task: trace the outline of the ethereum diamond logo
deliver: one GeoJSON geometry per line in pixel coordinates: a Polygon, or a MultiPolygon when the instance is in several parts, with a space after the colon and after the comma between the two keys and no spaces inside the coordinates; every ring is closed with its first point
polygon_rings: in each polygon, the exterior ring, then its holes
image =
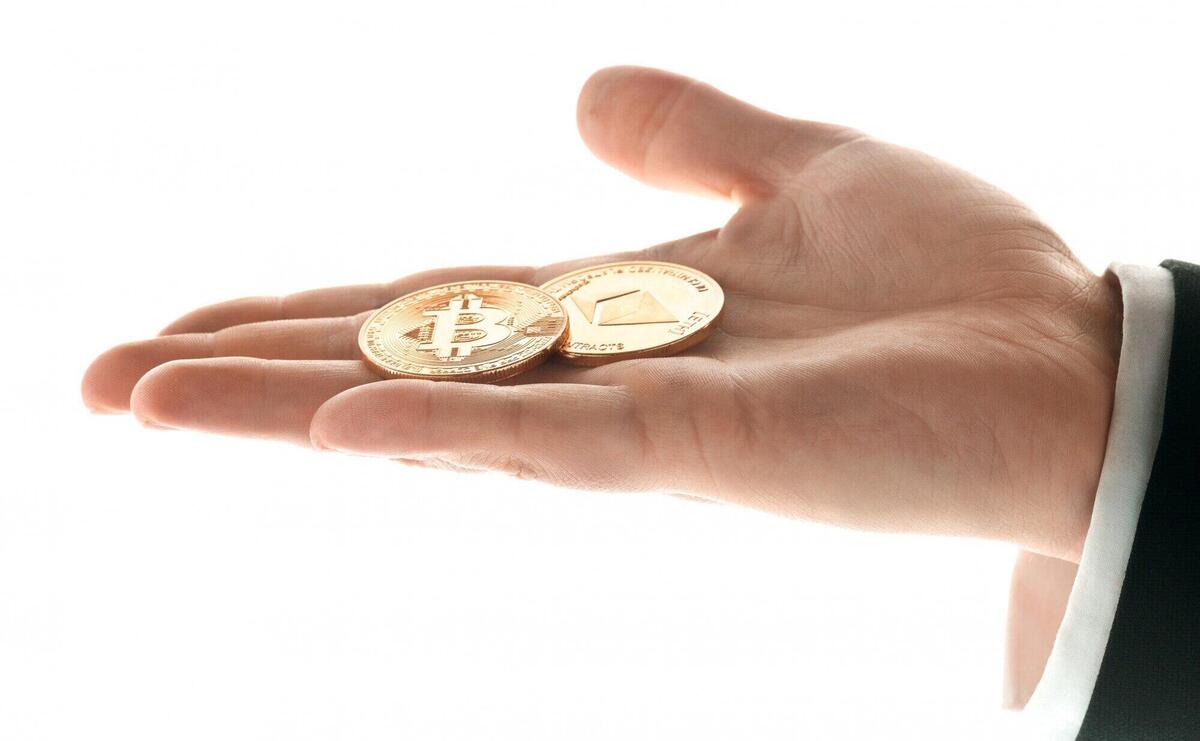
{"type": "Polygon", "coordinates": [[[590,323],[602,326],[630,325],[656,323],[666,323],[678,321],[652,294],[644,290],[636,289],[632,291],[596,299],[589,299],[576,293],[571,298],[590,323]]]}

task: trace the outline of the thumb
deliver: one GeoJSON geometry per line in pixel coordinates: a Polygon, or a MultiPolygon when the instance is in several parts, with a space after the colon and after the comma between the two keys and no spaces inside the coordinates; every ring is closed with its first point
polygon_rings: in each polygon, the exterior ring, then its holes
{"type": "Polygon", "coordinates": [[[858,131],[839,126],[789,119],[749,105],[696,80],[660,70],[624,66],[599,70],[585,83],[576,106],[579,130],[587,146],[601,159],[640,180],[659,187],[712,194],[742,200],[770,194],[785,178],[795,174],[809,159],[837,145],[862,136],[858,131]]]}
{"type": "Polygon", "coordinates": [[[310,438],[315,447],[351,453],[415,460],[435,459],[465,468],[495,470],[575,488],[610,489],[652,489],[655,482],[645,480],[656,469],[644,465],[646,454],[631,396],[622,388],[575,383],[542,383],[502,386],[498,385],[400,379],[368,384],[338,394],[319,407],[310,424],[310,438]]]}

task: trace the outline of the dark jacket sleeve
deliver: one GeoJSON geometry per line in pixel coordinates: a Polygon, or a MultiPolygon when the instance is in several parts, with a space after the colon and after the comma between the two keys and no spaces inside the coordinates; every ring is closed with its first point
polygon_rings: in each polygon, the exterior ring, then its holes
{"type": "Polygon", "coordinates": [[[1119,741],[1187,739],[1200,740],[1200,266],[1168,260],[1162,265],[1173,274],[1175,310],[1162,432],[1142,507],[1121,592],[1101,667],[1078,739],[1119,741]]]}

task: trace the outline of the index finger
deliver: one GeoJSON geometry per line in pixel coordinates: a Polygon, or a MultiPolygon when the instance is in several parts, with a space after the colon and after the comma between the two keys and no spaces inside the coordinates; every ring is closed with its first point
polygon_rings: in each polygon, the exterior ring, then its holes
{"type": "Polygon", "coordinates": [[[535,269],[524,266],[457,266],[415,273],[391,282],[322,288],[281,296],[261,296],[241,298],[209,305],[185,314],[165,327],[159,335],[213,332],[240,324],[287,319],[320,318],[346,316],[374,309],[397,297],[428,286],[464,280],[501,280],[529,282],[535,269]]]}
{"type": "Polygon", "coordinates": [[[375,309],[400,296],[434,285],[471,280],[503,280],[540,285],[557,276],[586,266],[633,259],[670,260],[683,253],[697,240],[710,238],[712,232],[702,234],[653,246],[648,248],[564,261],[536,268],[528,266],[458,266],[415,273],[388,283],[366,284],[316,289],[283,296],[247,297],[210,305],[193,311],[176,320],[161,331],[160,335],[214,332],[241,324],[289,319],[324,318],[347,316],[375,309]]]}

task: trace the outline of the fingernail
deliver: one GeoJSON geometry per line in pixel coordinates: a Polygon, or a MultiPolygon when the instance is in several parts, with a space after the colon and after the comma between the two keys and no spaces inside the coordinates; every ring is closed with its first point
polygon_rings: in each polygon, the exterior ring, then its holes
{"type": "Polygon", "coordinates": [[[332,452],[350,454],[352,455],[357,454],[356,451],[344,449],[335,445],[331,444],[321,436],[310,434],[310,443],[313,449],[322,452],[332,452]]]}
{"type": "Polygon", "coordinates": [[[140,417],[136,419],[142,426],[148,429],[161,430],[175,430],[179,428],[166,426],[158,423],[148,418],[142,418],[140,417]]]}

